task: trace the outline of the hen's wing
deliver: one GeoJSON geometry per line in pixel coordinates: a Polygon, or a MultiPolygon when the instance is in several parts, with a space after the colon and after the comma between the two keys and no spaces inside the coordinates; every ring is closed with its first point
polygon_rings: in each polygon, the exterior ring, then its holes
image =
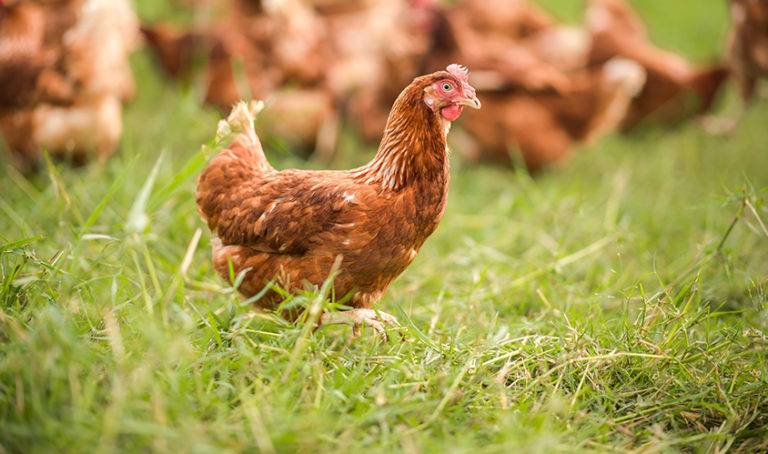
{"type": "Polygon", "coordinates": [[[359,208],[375,195],[375,190],[368,186],[356,184],[350,173],[339,171],[304,171],[291,169],[278,172],[269,164],[253,127],[253,117],[260,108],[259,103],[249,105],[239,103],[221,128],[241,131],[229,148],[218,154],[201,174],[197,188],[197,203],[200,214],[224,245],[241,245],[268,253],[301,255],[322,240],[318,237],[339,224],[354,222],[356,213],[361,216],[359,208]]]}
{"type": "MultiPolygon", "coordinates": [[[[356,204],[353,183],[344,181],[343,172],[310,172],[294,170],[280,172],[269,172],[254,181],[244,182],[240,187],[232,187],[225,197],[209,201],[218,205],[215,218],[208,218],[209,226],[225,245],[243,245],[268,253],[299,255],[303,254],[320,242],[320,236],[338,226],[355,220],[356,204]]],[[[200,208],[205,212],[207,201],[203,200],[200,208]]]]}

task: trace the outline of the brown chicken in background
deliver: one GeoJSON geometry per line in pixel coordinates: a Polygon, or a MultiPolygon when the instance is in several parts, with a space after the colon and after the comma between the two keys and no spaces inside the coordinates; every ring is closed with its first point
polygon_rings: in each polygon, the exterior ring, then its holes
{"type": "Polygon", "coordinates": [[[223,4],[223,19],[212,26],[200,29],[182,30],[163,24],[143,25],[142,30],[159,63],[172,78],[189,78],[195,55],[202,55],[206,61],[205,101],[227,112],[235,102],[244,98],[265,99],[270,107],[259,119],[257,130],[266,136],[279,138],[294,148],[317,151],[322,158],[328,158],[334,152],[338,123],[338,117],[334,99],[325,82],[326,75],[323,69],[332,66],[326,25],[311,7],[299,0],[272,2],[248,0],[231,0],[223,4]]]}
{"type": "Polygon", "coordinates": [[[529,171],[536,171],[562,160],[571,154],[579,144],[591,144],[602,136],[616,130],[624,118],[633,99],[642,88],[645,81],[645,73],[640,66],[630,60],[614,59],[594,70],[582,71],[571,75],[568,93],[541,93],[533,94],[520,89],[492,90],[481,92],[484,100],[484,109],[466,116],[462,124],[472,139],[463,142],[464,154],[471,159],[480,159],[510,165],[514,160],[514,154],[518,152],[529,171]]]}
{"type": "Polygon", "coordinates": [[[370,141],[379,140],[391,105],[403,86],[409,83],[419,72],[430,41],[431,0],[379,0],[353,1],[326,0],[314,2],[312,9],[302,2],[281,2],[267,8],[268,2],[229,0],[230,10],[221,24],[206,30],[181,31],[162,24],[144,27],[144,33],[166,72],[175,77],[186,73],[196,49],[208,55],[206,101],[226,112],[237,99],[251,97],[264,99],[269,106],[257,120],[256,131],[267,137],[276,136],[287,141],[289,145],[315,150],[322,159],[328,159],[334,150],[340,110],[345,112],[348,123],[370,141]]]}
{"type": "Polygon", "coordinates": [[[327,60],[328,51],[325,45],[325,26],[305,4],[297,0],[270,3],[254,1],[236,0],[230,18],[212,33],[207,72],[206,101],[227,112],[234,103],[243,98],[265,99],[269,107],[258,120],[256,128],[259,133],[270,138],[278,138],[286,142],[289,147],[315,152],[323,159],[328,159],[335,150],[338,118],[333,98],[324,85],[321,69],[327,60]]]}
{"type": "Polygon", "coordinates": [[[53,0],[48,1],[6,2],[0,9],[0,79],[3,83],[0,89],[0,130],[15,165],[22,171],[32,170],[38,163],[43,149],[56,157],[65,157],[82,163],[91,153],[103,158],[109,156],[117,146],[122,130],[122,102],[133,96],[134,88],[128,57],[138,40],[138,23],[128,3],[122,0],[53,0]]]}
{"type": "Polygon", "coordinates": [[[228,0],[229,13],[223,21],[204,31],[185,34],[159,29],[144,31],[172,75],[180,73],[190,59],[189,47],[202,46],[208,58],[206,100],[226,111],[239,98],[265,99],[269,107],[257,120],[256,130],[264,137],[284,139],[290,147],[316,151],[325,160],[332,156],[341,119],[367,141],[379,140],[392,103],[411,78],[460,60],[473,67],[473,84],[488,101],[488,108],[465,118],[466,132],[461,150],[473,158],[510,163],[510,150],[520,153],[530,169],[540,169],[567,156],[582,143],[590,143],[615,130],[630,127],[647,118],[678,120],[708,110],[728,72],[721,66],[699,67],[679,56],[651,44],[642,21],[625,0],[589,0],[583,27],[565,26],[542,9],[527,0],[462,0],[447,4],[433,0],[319,0],[309,3],[293,0],[274,2],[253,0],[228,0]],[[690,98],[698,98],[698,108],[691,108],[690,98]]]}
{"type": "Polygon", "coordinates": [[[45,28],[44,15],[40,5],[24,2],[0,6],[0,106],[6,107],[22,106],[31,102],[35,99],[38,78],[56,57],[52,52],[44,52],[45,28]]]}
{"type": "MultiPolygon", "coordinates": [[[[215,157],[201,175],[197,187],[198,210],[214,235],[212,243],[214,267],[224,279],[228,279],[230,265],[236,274],[246,272],[238,291],[251,297],[273,281],[288,291],[321,285],[331,272],[338,256],[340,263],[339,273],[333,283],[336,296],[352,295],[347,304],[354,309],[343,312],[322,314],[320,324],[349,323],[357,329],[363,323],[383,334],[384,324],[395,322],[393,317],[373,310],[389,285],[411,262],[426,239],[435,229],[445,209],[449,178],[446,136],[451,122],[459,117],[464,106],[479,108],[480,103],[468,81],[467,69],[452,64],[447,70],[416,78],[400,95],[393,105],[378,152],[368,164],[353,170],[333,171],[275,170],[268,162],[252,124],[255,107],[239,103],[223,126],[239,132],[230,146],[215,157]]],[[[261,307],[275,309],[282,299],[278,293],[271,291],[257,302],[261,307]]]]}
{"type": "Polygon", "coordinates": [[[748,104],[753,100],[756,86],[759,80],[768,77],[768,2],[761,0],[730,0],[730,8],[732,24],[728,39],[727,54],[728,65],[737,84],[744,104],[748,104]]]}
{"type": "Polygon", "coordinates": [[[746,104],[752,100],[756,84],[759,79],[768,77],[768,2],[760,0],[730,0],[730,6],[732,25],[728,40],[728,63],[739,86],[742,98],[746,104]]]}
{"type": "Polygon", "coordinates": [[[554,26],[557,22],[542,10],[523,0],[516,0],[500,3],[490,0],[463,0],[450,7],[439,10],[433,31],[433,39],[425,62],[427,66],[439,65],[460,56],[473,66],[473,79],[480,90],[491,90],[518,87],[531,92],[544,91],[548,92],[566,90],[569,83],[567,76],[544,59],[524,41],[554,26]]]}
{"type": "Polygon", "coordinates": [[[349,122],[364,139],[371,142],[379,140],[391,106],[403,87],[417,75],[446,65],[423,69],[422,62],[429,48],[435,5],[431,0],[380,0],[367,3],[359,1],[359,7],[354,10],[324,7],[323,11],[333,38],[334,63],[329,72],[329,84],[340,104],[347,105],[346,116],[349,122]]]}
{"type": "Polygon", "coordinates": [[[455,59],[466,61],[474,67],[473,82],[486,100],[486,108],[465,118],[463,125],[468,133],[461,148],[470,158],[510,163],[512,153],[519,153],[529,169],[536,170],[566,157],[581,143],[592,143],[603,135],[635,124],[648,117],[680,118],[708,110],[728,72],[722,67],[698,68],[679,56],[656,48],[649,41],[642,21],[624,0],[593,0],[588,3],[585,28],[562,25],[543,11],[523,0],[509,1],[499,5],[489,0],[464,0],[441,11],[434,30],[434,40],[427,61],[432,64],[455,59]],[[693,112],[688,106],[689,93],[699,97],[699,108],[693,112]]]}
{"type": "Polygon", "coordinates": [[[197,54],[203,54],[203,49],[207,49],[206,36],[202,33],[191,30],[186,30],[166,24],[157,24],[153,25],[141,25],[141,32],[148,46],[154,51],[161,68],[173,79],[186,80],[191,79],[197,54]]]}
{"type": "Polygon", "coordinates": [[[468,135],[463,138],[460,150],[471,159],[510,164],[518,153],[530,170],[537,170],[565,158],[581,143],[592,143],[601,136],[617,129],[625,117],[631,103],[645,82],[645,71],[634,62],[624,59],[617,59],[592,67],[587,66],[591,44],[589,33],[577,28],[559,25],[545,13],[523,1],[506,2],[499,15],[485,0],[466,0],[442,13],[435,31],[429,63],[452,58],[462,58],[473,63],[478,70],[474,72],[473,82],[486,102],[484,110],[467,115],[462,124],[468,135]]]}
{"type": "Polygon", "coordinates": [[[629,127],[651,116],[667,121],[677,121],[688,118],[693,115],[706,113],[711,107],[719,90],[728,75],[727,69],[720,65],[698,67],[679,55],[660,49],[651,43],[642,20],[625,0],[590,0],[587,5],[585,24],[591,36],[592,44],[589,57],[589,66],[598,65],[616,57],[630,59],[640,64],[647,72],[647,81],[642,91],[633,102],[624,124],[629,127]],[[694,95],[697,99],[697,106],[693,109],[686,105],[686,95],[694,95]]]}

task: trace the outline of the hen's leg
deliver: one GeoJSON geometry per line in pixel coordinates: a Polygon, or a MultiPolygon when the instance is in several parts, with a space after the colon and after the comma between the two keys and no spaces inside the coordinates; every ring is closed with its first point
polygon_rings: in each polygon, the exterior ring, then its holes
{"type": "Polygon", "coordinates": [[[339,324],[348,324],[352,326],[354,337],[359,337],[361,326],[365,325],[374,329],[384,340],[388,340],[388,336],[385,329],[386,326],[400,326],[396,318],[389,314],[371,309],[352,309],[352,310],[336,312],[327,312],[322,314],[319,323],[320,326],[324,325],[339,324]]]}

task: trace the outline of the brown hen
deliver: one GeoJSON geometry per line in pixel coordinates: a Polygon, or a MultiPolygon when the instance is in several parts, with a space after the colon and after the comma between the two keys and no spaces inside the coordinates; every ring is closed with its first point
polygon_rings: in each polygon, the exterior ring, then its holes
{"type": "MultiPolygon", "coordinates": [[[[447,70],[416,78],[399,96],[393,105],[377,155],[367,164],[354,170],[336,171],[275,170],[267,160],[252,125],[254,109],[241,102],[233,111],[226,124],[240,132],[229,147],[215,157],[201,175],[197,189],[197,208],[213,234],[213,260],[215,269],[226,280],[230,274],[230,264],[235,274],[246,273],[238,289],[244,296],[252,296],[272,282],[289,291],[320,285],[330,274],[335,261],[340,257],[340,268],[333,284],[336,296],[350,295],[350,311],[322,315],[320,323],[366,324],[381,332],[383,323],[394,321],[391,316],[379,315],[371,309],[394,279],[412,262],[423,243],[436,228],[445,208],[449,178],[446,136],[451,122],[459,117],[464,106],[479,108],[480,103],[468,81],[467,69],[452,64],[447,70]]],[[[271,289],[257,304],[273,310],[283,298],[271,289]]]]}

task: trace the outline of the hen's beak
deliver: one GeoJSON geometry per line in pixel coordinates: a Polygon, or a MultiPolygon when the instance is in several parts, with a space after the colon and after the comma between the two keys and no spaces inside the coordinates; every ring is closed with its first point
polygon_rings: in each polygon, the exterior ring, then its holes
{"type": "Polygon", "coordinates": [[[463,98],[459,101],[459,104],[465,106],[470,107],[476,109],[480,109],[481,107],[481,103],[477,97],[475,96],[471,96],[463,98]]]}

